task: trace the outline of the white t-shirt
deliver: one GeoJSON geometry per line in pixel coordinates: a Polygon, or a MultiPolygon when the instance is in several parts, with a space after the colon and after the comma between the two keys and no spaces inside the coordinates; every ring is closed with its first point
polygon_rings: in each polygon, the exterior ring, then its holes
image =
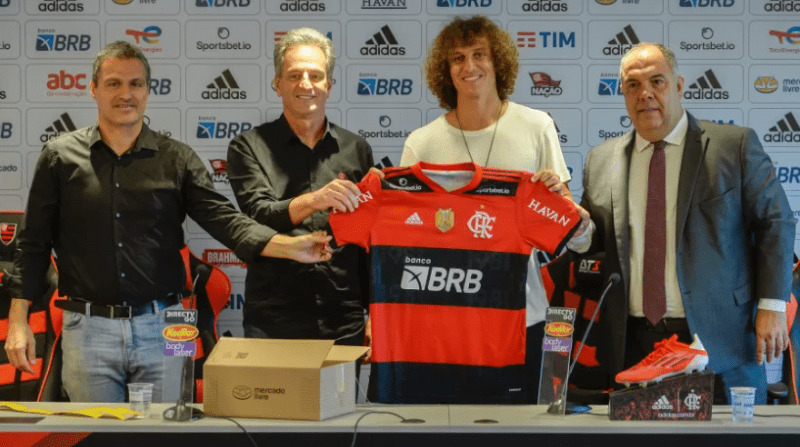
{"type": "MultiPolygon", "coordinates": [[[[471,161],[482,166],[526,171],[534,173],[546,168],[554,169],[564,183],[572,179],[564,161],[554,123],[548,114],[509,101],[506,112],[497,123],[496,135],[494,125],[475,131],[461,131],[448,123],[444,115],[410,134],[405,143],[400,162],[400,166],[409,166],[421,161],[437,164],[451,164],[471,161]]],[[[526,322],[528,326],[544,321],[548,303],[542,281],[538,259],[534,250],[529,262],[526,289],[526,322]]]]}

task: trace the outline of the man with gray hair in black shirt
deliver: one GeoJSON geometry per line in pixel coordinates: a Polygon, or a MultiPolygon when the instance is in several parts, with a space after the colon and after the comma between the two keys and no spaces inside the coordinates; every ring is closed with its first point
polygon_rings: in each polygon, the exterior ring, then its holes
{"type": "Polygon", "coordinates": [[[44,146],[36,166],[12,275],[9,331],[5,347],[11,364],[22,371],[33,372],[36,345],[27,318],[29,301],[41,296],[52,250],[57,258],[60,294],[68,298],[57,302],[64,311],[62,340],[64,388],[72,402],[124,402],[126,382],[153,382],[153,402],[172,402],[177,400],[181,358],[162,355],[165,310],[181,308],[180,299],[186,274],[180,251],[184,245],[183,224],[187,215],[247,263],[268,255],[312,263],[330,259],[329,237],[320,232],[294,237],[280,234],[236,211],[227,199],[215,191],[210,176],[197,154],[187,145],[153,132],[142,122],[149,93],[150,67],[142,52],[131,44],[120,40],[103,48],[94,60],[91,93],[98,106],[98,124],[54,138],[44,146]]]}
{"type": "MultiPolygon", "coordinates": [[[[234,138],[228,148],[228,176],[241,210],[258,221],[286,234],[301,235],[327,228],[329,209],[351,210],[358,206],[360,191],[356,185],[373,165],[372,151],[366,140],[326,120],[325,105],[333,84],[332,76],[335,59],[332,41],[310,27],[290,30],[276,45],[274,53],[275,71],[273,86],[283,102],[283,113],[277,120],[263,124],[234,138]]],[[[260,259],[249,264],[246,280],[244,315],[245,337],[277,338],[337,339],[341,343],[360,345],[363,339],[368,282],[366,253],[361,248],[352,245],[335,248],[330,262],[304,266],[288,259],[260,259]]]]}

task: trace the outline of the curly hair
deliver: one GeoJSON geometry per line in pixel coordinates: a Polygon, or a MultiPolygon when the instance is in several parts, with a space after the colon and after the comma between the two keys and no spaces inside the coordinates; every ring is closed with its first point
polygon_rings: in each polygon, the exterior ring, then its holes
{"type": "Polygon", "coordinates": [[[438,99],[440,106],[447,110],[451,110],[457,107],[457,92],[451,77],[449,63],[450,51],[457,47],[473,45],[478,38],[484,37],[488,40],[496,79],[497,93],[501,100],[506,100],[509,94],[513,92],[519,67],[518,60],[518,51],[510,35],[485,16],[475,16],[467,19],[458,17],[452,21],[439,33],[428,52],[425,67],[426,78],[428,86],[438,99]]]}

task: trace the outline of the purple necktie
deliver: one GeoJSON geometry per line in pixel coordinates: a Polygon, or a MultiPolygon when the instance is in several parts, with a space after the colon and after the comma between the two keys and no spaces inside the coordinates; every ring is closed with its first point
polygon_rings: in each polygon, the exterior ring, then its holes
{"type": "Polygon", "coordinates": [[[649,168],[649,180],[646,213],[644,245],[643,280],[643,313],[652,324],[658,323],[666,313],[665,272],[666,240],[666,207],[665,156],[664,151],[665,143],[663,140],[653,143],[653,152],[649,168]]]}

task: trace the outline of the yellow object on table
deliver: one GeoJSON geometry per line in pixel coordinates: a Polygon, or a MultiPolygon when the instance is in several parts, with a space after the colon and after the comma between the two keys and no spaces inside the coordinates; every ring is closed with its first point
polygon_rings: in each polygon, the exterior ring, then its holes
{"type": "Polygon", "coordinates": [[[0,402],[0,410],[7,410],[24,413],[43,415],[54,415],[77,416],[88,417],[96,419],[103,418],[111,418],[121,420],[129,420],[141,415],[141,413],[122,407],[94,407],[77,410],[67,410],[59,411],[30,408],[24,405],[13,402],[0,402]]]}

